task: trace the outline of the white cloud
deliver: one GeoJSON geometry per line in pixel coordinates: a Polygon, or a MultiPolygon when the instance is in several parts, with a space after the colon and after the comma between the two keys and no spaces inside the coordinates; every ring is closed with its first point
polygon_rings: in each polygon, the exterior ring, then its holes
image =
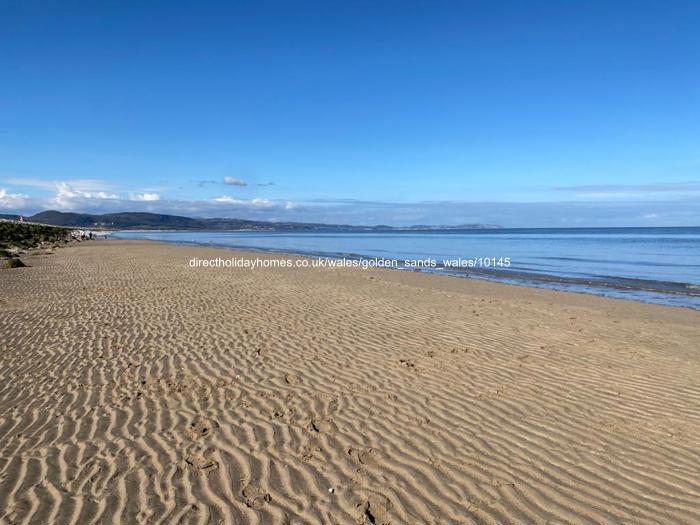
{"type": "Polygon", "coordinates": [[[0,206],[4,208],[16,208],[25,204],[45,209],[74,210],[93,210],[104,206],[106,201],[112,201],[116,206],[127,201],[148,202],[160,201],[161,195],[152,190],[144,189],[138,192],[118,193],[112,191],[113,187],[110,183],[96,179],[70,179],[63,181],[50,181],[32,178],[10,178],[6,180],[14,184],[37,188],[43,190],[55,190],[52,196],[30,198],[29,196],[17,193],[11,195],[7,190],[3,190],[0,206]]]}
{"type": "Polygon", "coordinates": [[[214,202],[228,204],[240,204],[244,203],[244,201],[228,196],[225,195],[212,199],[214,202]]]}
{"type": "Polygon", "coordinates": [[[59,182],[56,187],[57,191],[56,195],[48,201],[50,205],[54,204],[62,208],[69,209],[75,209],[84,204],[84,201],[97,199],[102,200],[119,200],[119,195],[112,193],[108,193],[104,191],[85,191],[74,187],[66,182],[59,182]]]}
{"type": "Polygon", "coordinates": [[[268,199],[264,198],[255,198],[251,200],[238,199],[227,195],[225,195],[212,199],[214,202],[222,204],[232,204],[251,207],[264,208],[276,207],[278,205],[276,203],[268,199]]]}
{"type": "Polygon", "coordinates": [[[11,209],[15,209],[24,205],[29,196],[24,194],[18,194],[8,193],[6,189],[0,187],[0,208],[11,209]]]}
{"type": "MultiPolygon", "coordinates": [[[[244,199],[224,194],[215,198],[184,200],[170,200],[159,192],[168,190],[155,187],[144,187],[120,189],[97,180],[85,179],[69,179],[49,182],[29,179],[15,179],[19,187],[7,186],[0,190],[0,209],[7,212],[29,214],[48,209],[94,213],[145,211],[195,217],[233,217],[242,219],[291,221],[365,225],[378,224],[406,225],[413,224],[446,224],[489,223],[512,227],[550,227],[554,224],[582,226],[700,225],[700,196],[689,187],[682,188],[688,193],[685,198],[678,198],[670,189],[652,201],[609,200],[605,199],[550,202],[497,202],[426,201],[418,202],[365,201],[346,199],[319,199],[297,202],[264,198],[244,199]],[[37,194],[24,195],[21,184],[37,188],[37,194]]],[[[605,193],[602,188],[579,188],[571,188],[572,193],[605,193]]],[[[610,187],[606,193],[624,193],[622,188],[610,187]]],[[[629,192],[642,193],[638,188],[629,188],[629,192]]]]}
{"type": "Polygon", "coordinates": [[[134,201],[159,201],[161,197],[158,193],[133,193],[129,195],[129,200],[134,201]]]}
{"type": "Polygon", "coordinates": [[[228,176],[224,176],[224,184],[243,187],[248,185],[247,182],[243,181],[243,180],[228,176]]]}

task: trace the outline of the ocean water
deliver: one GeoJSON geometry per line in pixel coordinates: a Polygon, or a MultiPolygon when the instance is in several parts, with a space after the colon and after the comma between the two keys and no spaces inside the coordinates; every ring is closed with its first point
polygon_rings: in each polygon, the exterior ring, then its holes
{"type": "Polygon", "coordinates": [[[700,310],[700,227],[682,228],[513,229],[485,230],[376,232],[270,232],[236,231],[125,231],[113,233],[113,238],[134,239],[148,239],[178,243],[189,243],[292,253],[322,257],[377,258],[398,261],[400,267],[414,270],[419,263],[421,270],[526,285],[596,294],[692,308],[700,310]]]}

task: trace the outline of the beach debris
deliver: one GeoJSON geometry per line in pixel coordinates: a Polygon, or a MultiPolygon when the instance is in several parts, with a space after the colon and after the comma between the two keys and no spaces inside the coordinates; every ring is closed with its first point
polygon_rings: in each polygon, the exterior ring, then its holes
{"type": "Polygon", "coordinates": [[[329,494],[333,494],[335,491],[335,489],[331,487],[331,488],[328,489],[329,494]]]}

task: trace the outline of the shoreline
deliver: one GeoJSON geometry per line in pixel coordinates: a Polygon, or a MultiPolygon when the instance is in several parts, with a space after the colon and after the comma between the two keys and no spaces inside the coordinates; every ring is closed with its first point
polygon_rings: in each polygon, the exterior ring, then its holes
{"type": "MultiPolygon", "coordinates": [[[[693,524],[700,521],[700,483],[696,464],[700,454],[700,311],[624,300],[409,271],[311,268],[227,269],[187,267],[191,257],[219,257],[223,248],[140,241],[109,240],[80,243],[29,258],[32,267],[0,271],[0,361],[0,522],[57,523],[301,523],[360,524],[444,523],[454,525],[558,522],[577,523],[693,524]]],[[[238,250],[243,256],[284,258],[278,255],[238,250]]]]}
{"type": "MultiPolygon", "coordinates": [[[[591,279],[573,278],[555,275],[530,273],[513,270],[511,276],[495,276],[495,272],[505,270],[451,269],[441,267],[433,268],[387,268],[386,269],[409,271],[441,276],[482,281],[528,288],[533,288],[622,300],[700,311],[700,290],[689,294],[675,289],[681,285],[686,288],[697,286],[688,283],[671,281],[652,281],[640,279],[617,277],[610,277],[610,281],[599,281],[591,279]],[[618,283],[633,281],[639,283],[657,283],[657,289],[632,288],[618,283]],[[674,304],[671,299],[675,297],[684,297],[698,304],[674,304]],[[633,293],[641,293],[647,297],[634,297],[633,293]]],[[[179,246],[187,246],[228,250],[233,252],[284,255],[291,257],[331,259],[373,259],[374,257],[353,253],[326,254],[321,252],[288,251],[279,249],[239,247],[193,241],[175,241],[151,239],[135,239],[114,238],[106,240],[111,240],[161,243],[179,246]]],[[[399,262],[396,258],[387,260],[399,262]]]]}

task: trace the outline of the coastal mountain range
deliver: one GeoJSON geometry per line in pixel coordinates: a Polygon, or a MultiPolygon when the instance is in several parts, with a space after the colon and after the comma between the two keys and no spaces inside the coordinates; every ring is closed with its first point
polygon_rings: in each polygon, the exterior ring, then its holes
{"type": "MultiPolygon", "coordinates": [[[[270,231],[410,231],[419,230],[423,231],[477,229],[498,229],[502,226],[487,224],[465,224],[453,226],[439,225],[418,225],[399,227],[385,225],[361,226],[313,223],[257,221],[233,218],[193,218],[181,216],[141,212],[129,212],[102,214],[70,213],[50,210],[23,218],[28,222],[59,226],[92,229],[113,229],[126,230],[130,229],[159,230],[247,230],[270,231]]],[[[18,215],[0,214],[0,219],[18,220],[18,215]]]]}

